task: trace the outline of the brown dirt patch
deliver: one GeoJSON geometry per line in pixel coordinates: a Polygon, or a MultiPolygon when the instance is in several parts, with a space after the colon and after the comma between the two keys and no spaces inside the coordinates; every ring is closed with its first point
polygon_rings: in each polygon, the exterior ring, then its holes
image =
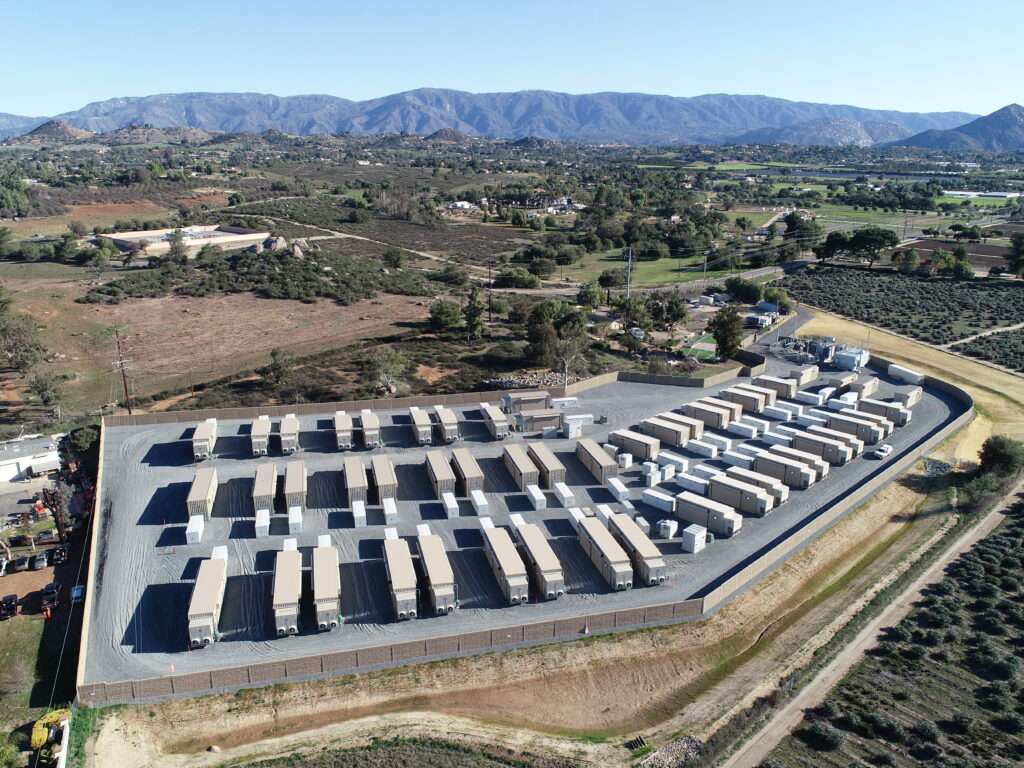
{"type": "Polygon", "coordinates": [[[428,384],[433,384],[457,372],[455,369],[445,369],[421,364],[417,367],[416,376],[428,384]]]}
{"type": "Polygon", "coordinates": [[[228,195],[223,192],[204,192],[186,196],[175,197],[175,201],[183,205],[190,207],[198,207],[204,205],[212,207],[220,207],[228,205],[228,195]]]}
{"type": "Polygon", "coordinates": [[[125,348],[132,365],[133,378],[137,394],[201,382],[266,363],[271,349],[279,346],[294,354],[305,354],[395,332],[397,323],[419,320],[428,314],[422,298],[386,295],[345,307],[326,300],[308,304],[297,301],[259,299],[249,293],[206,297],[168,297],[127,301],[118,305],[95,307],[93,319],[100,324],[126,327],[125,348]]]}

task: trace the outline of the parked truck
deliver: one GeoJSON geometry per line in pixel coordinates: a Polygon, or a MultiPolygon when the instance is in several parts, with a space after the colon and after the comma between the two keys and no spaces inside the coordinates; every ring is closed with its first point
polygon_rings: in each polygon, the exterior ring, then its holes
{"type": "Polygon", "coordinates": [[[635,572],[634,584],[641,583],[651,586],[663,583],[667,578],[667,568],[664,558],[659,550],[631,517],[624,513],[613,514],[608,523],[608,529],[630,558],[635,572]]]}
{"type": "Polygon", "coordinates": [[[214,548],[212,556],[200,563],[187,612],[187,626],[190,649],[206,647],[221,638],[218,628],[227,579],[227,563],[228,555],[226,546],[219,546],[214,548]]]}

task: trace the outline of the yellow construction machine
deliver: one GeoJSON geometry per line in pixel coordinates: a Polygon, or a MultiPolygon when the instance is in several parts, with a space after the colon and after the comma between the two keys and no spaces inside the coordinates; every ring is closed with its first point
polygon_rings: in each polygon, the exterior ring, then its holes
{"type": "Polygon", "coordinates": [[[71,713],[69,709],[56,709],[45,714],[34,723],[31,736],[31,747],[36,757],[34,765],[40,766],[56,765],[64,739],[64,732],[70,725],[71,713]]]}

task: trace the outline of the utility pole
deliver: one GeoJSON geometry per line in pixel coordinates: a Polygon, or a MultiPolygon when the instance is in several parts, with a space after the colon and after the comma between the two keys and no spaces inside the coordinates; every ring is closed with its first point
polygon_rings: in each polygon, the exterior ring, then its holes
{"type": "Polygon", "coordinates": [[[118,330],[115,327],[114,332],[117,357],[113,364],[114,368],[120,370],[122,381],[125,401],[129,415],[133,415],[132,405],[127,374],[128,362],[123,356],[123,352],[118,330]]]}
{"type": "Polygon", "coordinates": [[[626,276],[627,283],[626,288],[626,299],[630,299],[631,277],[633,254],[632,245],[626,247],[626,257],[627,261],[626,276]]]}
{"type": "Polygon", "coordinates": [[[488,261],[488,282],[487,291],[488,313],[488,323],[493,325],[492,284],[492,271],[493,259],[488,261]]]}

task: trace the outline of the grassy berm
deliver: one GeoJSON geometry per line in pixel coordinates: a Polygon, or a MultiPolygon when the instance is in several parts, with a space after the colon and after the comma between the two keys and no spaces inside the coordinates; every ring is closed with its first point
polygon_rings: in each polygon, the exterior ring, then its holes
{"type": "Polygon", "coordinates": [[[537,757],[495,748],[484,751],[451,742],[436,740],[395,740],[377,740],[364,747],[344,749],[325,748],[319,752],[298,754],[276,759],[234,766],[234,768],[362,768],[575,768],[580,764],[566,760],[537,757]]]}

